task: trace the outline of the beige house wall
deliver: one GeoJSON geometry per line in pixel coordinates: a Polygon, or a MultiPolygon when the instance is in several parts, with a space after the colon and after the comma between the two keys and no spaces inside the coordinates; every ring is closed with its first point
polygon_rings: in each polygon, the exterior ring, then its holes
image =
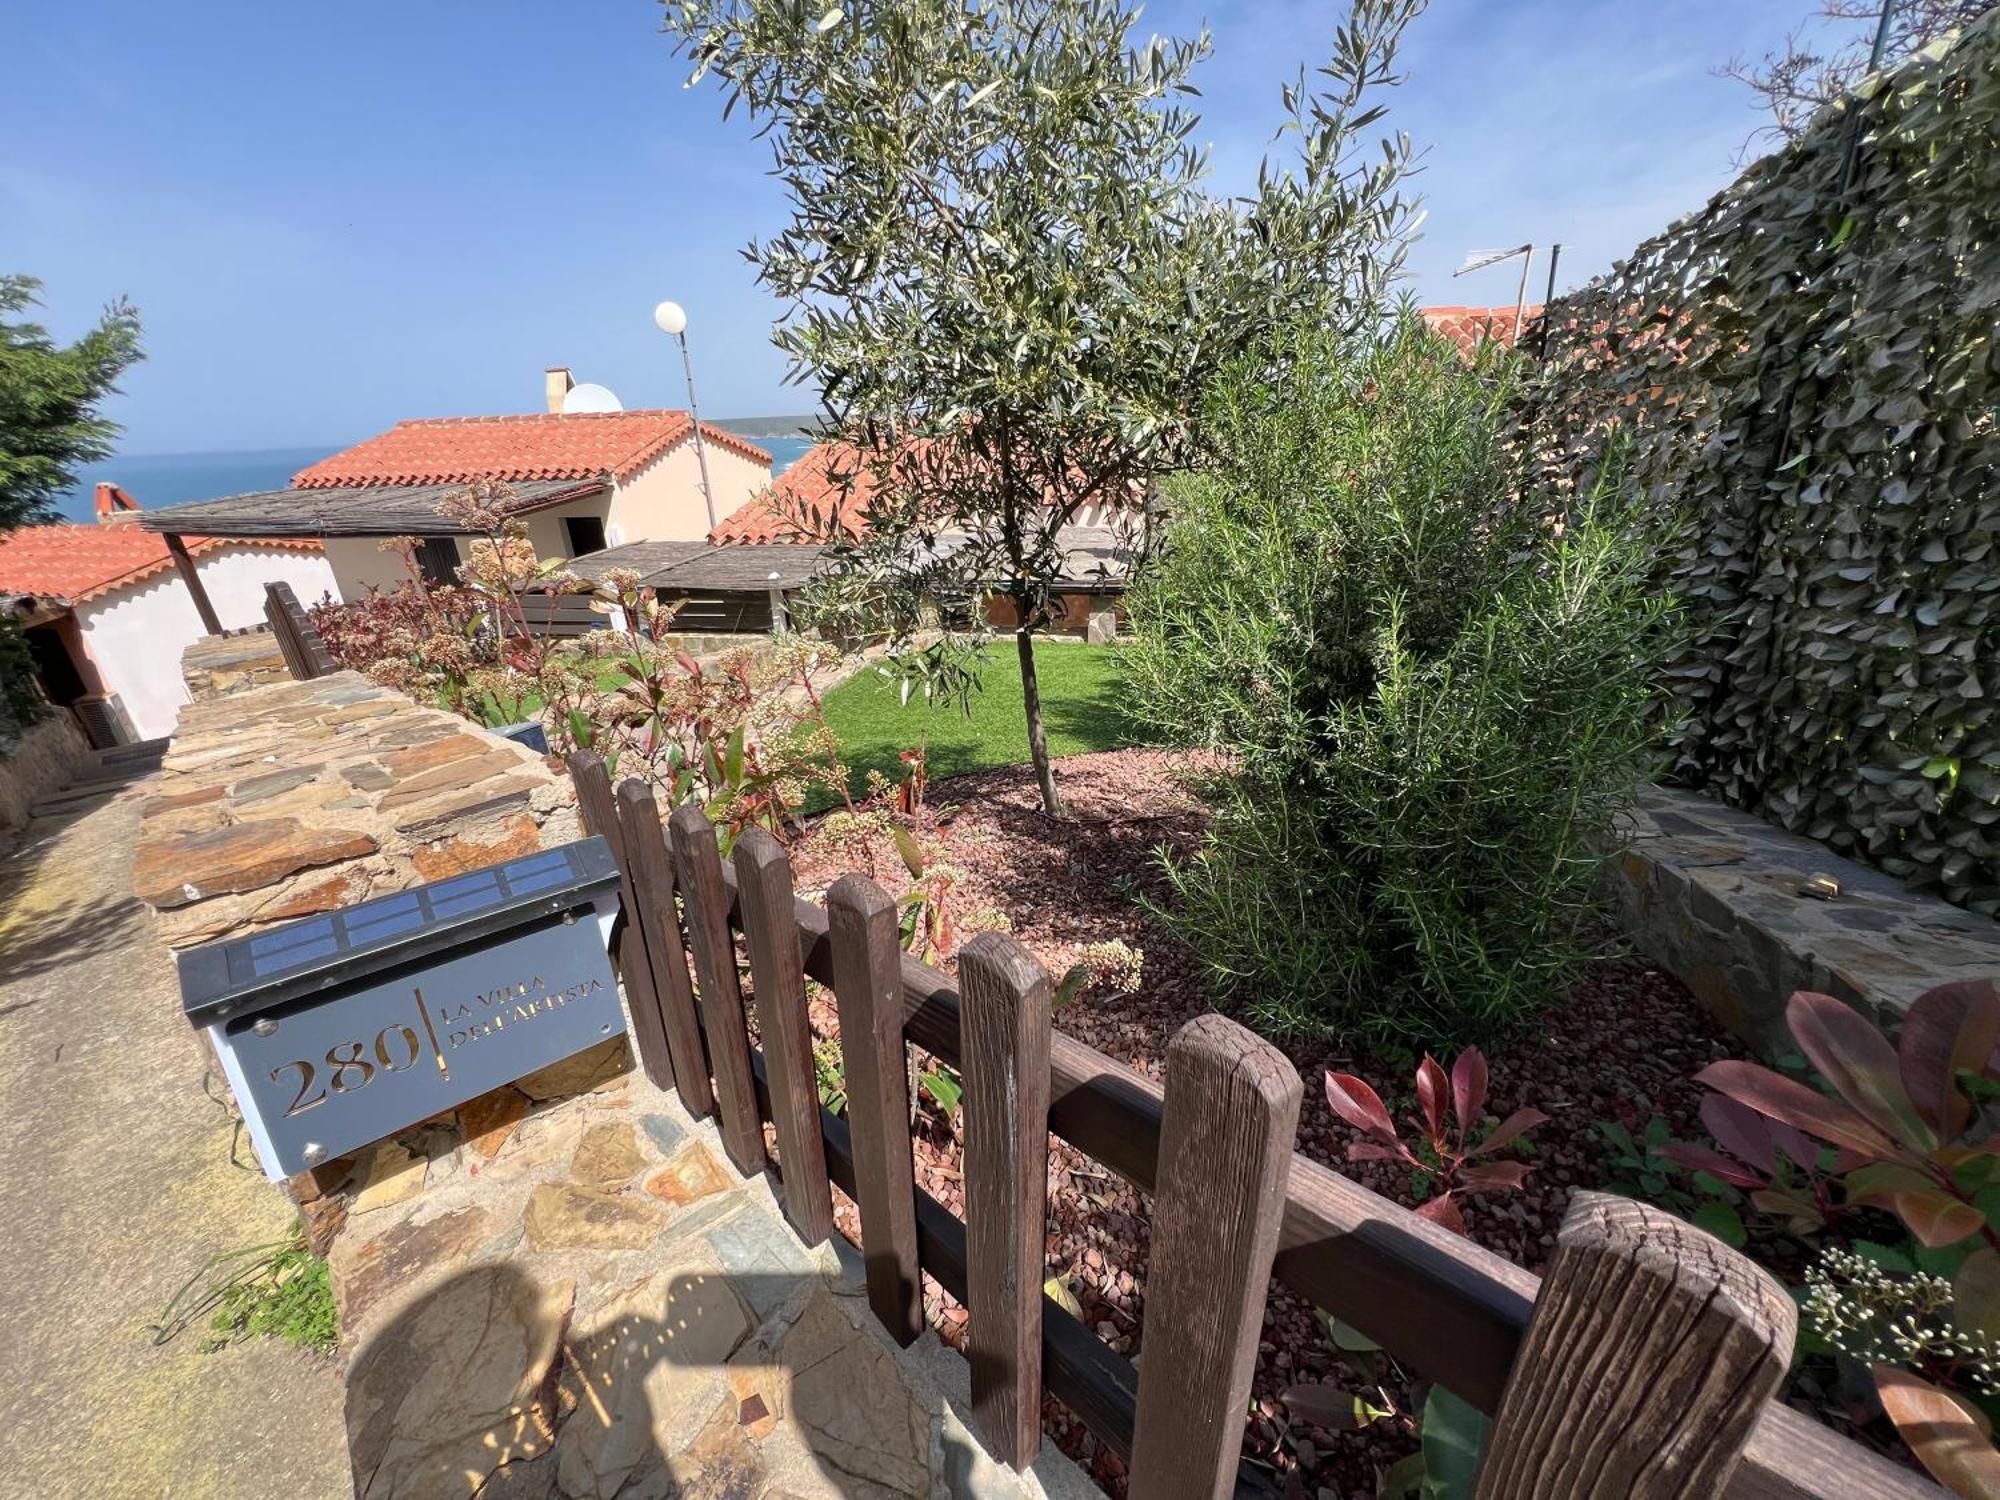
{"type": "Polygon", "coordinates": [[[407,581],[409,576],[400,555],[380,549],[381,537],[325,537],[322,544],[335,581],[335,591],[342,602],[352,604],[364,600],[370,586],[388,594],[407,581]]]}
{"type": "MultiPolygon", "coordinates": [[[[574,516],[594,516],[604,521],[608,547],[646,540],[701,540],[711,528],[702,494],[700,468],[692,440],[680,443],[615,488],[528,514],[522,519],[537,556],[545,560],[573,556],[562,520],[574,516]]],[[[390,593],[409,577],[399,557],[382,551],[376,537],[327,537],[323,543],[341,601],[354,604],[372,587],[390,593]]],[[[721,520],[769,487],[771,469],[717,443],[705,447],[716,520],[721,520]]],[[[469,538],[456,538],[461,560],[466,556],[469,538]]]]}
{"type": "Polygon", "coordinates": [[[538,558],[545,561],[556,558],[569,559],[573,554],[563,522],[568,517],[591,516],[606,522],[607,545],[618,545],[618,540],[611,533],[612,517],[615,500],[610,492],[599,493],[544,510],[535,511],[523,517],[529,540],[538,558]]]}
{"type": "MultiPolygon", "coordinates": [[[[694,444],[691,439],[678,444],[619,487],[612,500],[609,521],[616,531],[611,544],[644,540],[701,540],[711,528],[701,491],[700,472],[694,444]]],[[[768,464],[757,463],[712,441],[706,445],[708,471],[713,490],[715,518],[719,522],[770,485],[771,474],[768,464]]]]}

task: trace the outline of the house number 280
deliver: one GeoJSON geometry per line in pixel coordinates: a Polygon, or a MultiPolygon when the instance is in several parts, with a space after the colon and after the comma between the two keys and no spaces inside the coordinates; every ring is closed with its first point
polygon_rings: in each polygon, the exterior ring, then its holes
{"type": "Polygon", "coordinates": [[[326,1074],[324,1085],[314,1088],[320,1077],[320,1066],[305,1058],[289,1061],[272,1070],[270,1076],[275,1083],[290,1069],[298,1071],[298,1089],[285,1116],[299,1115],[325,1102],[329,1092],[340,1095],[365,1087],[379,1071],[397,1074],[418,1062],[423,1048],[415,1029],[401,1022],[381,1029],[373,1041],[374,1062],[364,1056],[364,1044],[358,1040],[339,1043],[326,1050],[323,1061],[326,1074]]]}

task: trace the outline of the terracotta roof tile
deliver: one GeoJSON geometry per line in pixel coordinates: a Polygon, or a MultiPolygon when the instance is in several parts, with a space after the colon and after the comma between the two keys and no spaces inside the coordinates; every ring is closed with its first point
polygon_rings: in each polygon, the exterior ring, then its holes
{"type": "MultiPolygon", "coordinates": [[[[0,535],[0,592],[55,597],[77,605],[115,589],[139,583],[173,566],[164,536],[127,525],[57,525],[24,527],[0,535]]],[[[316,541],[285,538],[237,539],[234,544],[319,551],[316,541]]],[[[186,538],[189,554],[197,556],[231,544],[232,538],[186,538]]]]}
{"type": "Polygon", "coordinates": [[[874,476],[868,472],[856,447],[842,442],[816,443],[762,493],[722,520],[709,534],[710,542],[753,544],[801,541],[798,529],[786,519],[813,509],[823,531],[837,529],[857,539],[866,528],[865,514],[875,489],[874,476]]]}
{"type": "MultiPolygon", "coordinates": [[[[1516,326],[1517,310],[1513,305],[1494,307],[1446,306],[1423,307],[1422,316],[1434,330],[1453,340],[1466,354],[1471,355],[1485,342],[1495,339],[1508,347],[1518,342],[1519,330],[1516,326]]],[[[1531,327],[1542,316],[1542,304],[1532,304],[1520,310],[1522,324],[1531,327]]]]}
{"type": "MultiPolygon", "coordinates": [[[[607,475],[621,482],[691,435],[694,426],[686,410],[641,410],[615,413],[539,414],[409,420],[306,468],[293,478],[295,488],[326,488],[343,486],[463,483],[479,477],[505,480],[584,479],[607,475]]],[[[768,466],[770,454],[735,435],[703,422],[704,441],[768,466]]]]}

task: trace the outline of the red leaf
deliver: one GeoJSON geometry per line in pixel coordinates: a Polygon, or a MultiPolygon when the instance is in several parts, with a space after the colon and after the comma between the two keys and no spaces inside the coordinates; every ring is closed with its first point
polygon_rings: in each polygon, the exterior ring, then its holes
{"type": "Polygon", "coordinates": [[[1870,1367],[1885,1410],[1914,1455],[1931,1475],[1956,1495],[1974,1500],[1992,1500],[2000,1495],[2000,1453],[1995,1450],[1986,1418],[1970,1403],[1897,1366],[1883,1364],[1870,1367]]]}
{"type": "Polygon", "coordinates": [[[1484,1111],[1488,1088],[1488,1066],[1478,1047],[1467,1047],[1456,1057],[1451,1074],[1452,1091],[1456,1118],[1462,1131],[1476,1126],[1484,1111]]]}
{"type": "Polygon", "coordinates": [[[1985,1216],[1980,1210],[1936,1190],[1912,1190],[1893,1193],[1889,1206],[1926,1248],[1937,1249],[1957,1243],[1978,1232],[1985,1226],[1985,1216]]]}
{"type": "Polygon", "coordinates": [[[1416,1074],[1416,1091],[1430,1139],[1434,1145],[1442,1147],[1444,1140],[1444,1109],[1449,1083],[1444,1070],[1430,1054],[1426,1053],[1416,1074]]]}
{"type": "Polygon", "coordinates": [[[1937,1145],[1937,1134],[1921,1116],[1902,1083],[1897,1055],[1879,1029],[1850,1007],[1830,996],[1807,991],[1795,992],[1787,1006],[1787,1027],[1815,1068],[1854,1111],[1893,1139],[1925,1152],[1937,1145]]]}
{"type": "Polygon", "coordinates": [[[1356,1161],[1367,1160],[1403,1160],[1409,1155],[1402,1147],[1392,1147],[1370,1142],[1351,1142],[1346,1149],[1347,1159],[1356,1161]]]}
{"type": "Polygon", "coordinates": [[[1455,1233],[1465,1236],[1467,1229],[1463,1216],[1450,1191],[1438,1197],[1430,1200],[1416,1208],[1415,1214],[1455,1233]]]}
{"type": "Polygon", "coordinates": [[[1884,1133],[1840,1102],[1758,1064],[1732,1059],[1713,1063],[1695,1075],[1695,1080],[1774,1120],[1795,1126],[1818,1140],[1853,1149],[1871,1160],[1895,1154],[1895,1145],[1884,1133]]]}
{"type": "Polygon", "coordinates": [[[1690,1171],[1706,1172],[1731,1185],[1746,1188],[1764,1187],[1768,1180],[1734,1160],[1706,1147],[1691,1143],[1671,1143],[1660,1147],[1660,1153],[1690,1171]]]}
{"type": "Polygon", "coordinates": [[[1956,1075],[1962,1071],[1995,1075],[1995,1047],[2000,1044],[2000,994],[1991,980],[1958,982],[1934,987],[1916,998],[1904,1019],[1898,1047],[1900,1079],[1921,1116],[1947,1140],[1961,1136],[1972,1118],[1973,1108],[1957,1084],[1956,1075]]]}
{"type": "Polygon", "coordinates": [[[1824,1226],[1824,1221],[1817,1204],[1809,1197],[1795,1190],[1783,1189],[1761,1189],[1750,1194],[1751,1202],[1759,1211],[1787,1219],[1795,1231],[1810,1232],[1824,1226]]]}
{"type": "Polygon", "coordinates": [[[1960,1267],[1953,1280],[1953,1322],[1959,1329],[1975,1329],[1991,1338],[2000,1332],[2000,1253],[1989,1247],[1983,1247],[1972,1252],[1960,1267]]]}
{"type": "MultiPolygon", "coordinates": [[[[1821,1150],[1811,1138],[1792,1125],[1773,1120],[1770,1125],[1774,1150],[1799,1167],[1810,1170],[1816,1169],[1821,1150]]],[[[1867,1159],[1850,1149],[1843,1148],[1837,1151],[1833,1171],[1838,1172],[1850,1170],[1867,1159]]]]}
{"type": "Polygon", "coordinates": [[[1509,1161],[1468,1166],[1461,1169],[1458,1175],[1459,1186],[1475,1192],[1519,1189],[1524,1186],[1531,1167],[1527,1162],[1509,1161]]]}
{"type": "Polygon", "coordinates": [[[1549,1116],[1534,1108],[1524,1107],[1513,1112],[1494,1131],[1467,1154],[1474,1157],[1492,1153],[1507,1145],[1530,1129],[1548,1120],[1549,1116]]]}
{"type": "Polygon", "coordinates": [[[1702,1123],[1720,1148],[1765,1176],[1777,1171],[1773,1147],[1773,1125],[1765,1117],[1721,1093],[1711,1093],[1704,1097],[1700,1110],[1702,1123]]]}
{"type": "Polygon", "coordinates": [[[1394,1125],[1379,1096],[1365,1081],[1351,1074],[1328,1072],[1325,1079],[1326,1094],[1330,1107],[1348,1124],[1388,1144],[1397,1144],[1398,1138],[1394,1125]]]}

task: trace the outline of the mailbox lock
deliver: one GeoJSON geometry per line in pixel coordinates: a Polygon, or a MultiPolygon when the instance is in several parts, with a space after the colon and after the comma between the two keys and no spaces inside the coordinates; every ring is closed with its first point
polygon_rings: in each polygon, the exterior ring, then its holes
{"type": "Polygon", "coordinates": [[[268,1037],[274,1035],[278,1028],[278,1023],[273,1019],[266,1016],[255,1021],[252,1028],[256,1035],[263,1037],[268,1037]]]}

